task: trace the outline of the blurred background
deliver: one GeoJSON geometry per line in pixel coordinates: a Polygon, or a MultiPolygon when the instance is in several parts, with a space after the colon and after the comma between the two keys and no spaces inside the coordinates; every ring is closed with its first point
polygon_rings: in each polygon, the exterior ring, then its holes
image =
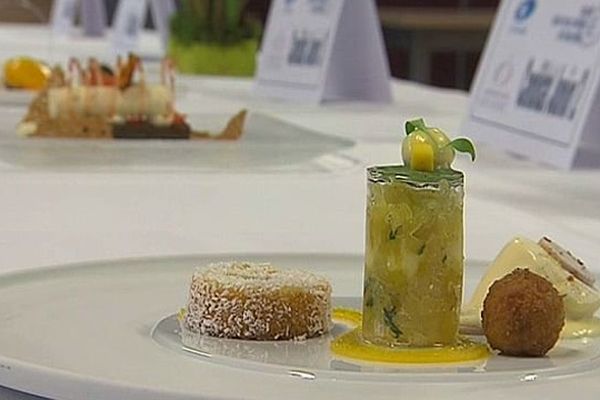
{"type": "MultiPolygon", "coordinates": [[[[435,86],[469,90],[499,0],[376,0],[384,32],[391,72],[394,77],[416,81],[435,86]]],[[[48,21],[53,0],[0,0],[0,22],[39,23],[48,21]]],[[[248,7],[255,17],[264,23],[271,0],[251,0],[248,7]]],[[[109,22],[111,22],[118,0],[105,0],[109,22]]],[[[149,15],[145,26],[152,29],[152,21],[149,15]]]]}

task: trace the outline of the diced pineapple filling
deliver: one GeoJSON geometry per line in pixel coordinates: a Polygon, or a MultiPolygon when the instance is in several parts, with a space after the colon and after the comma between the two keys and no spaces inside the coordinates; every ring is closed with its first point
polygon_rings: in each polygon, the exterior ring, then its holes
{"type": "Polygon", "coordinates": [[[363,336],[372,343],[385,345],[404,344],[422,347],[453,344],[456,338],[462,293],[463,261],[462,206],[462,191],[443,183],[439,189],[414,189],[409,185],[398,183],[394,184],[370,184],[369,189],[364,286],[363,321],[363,336]]]}

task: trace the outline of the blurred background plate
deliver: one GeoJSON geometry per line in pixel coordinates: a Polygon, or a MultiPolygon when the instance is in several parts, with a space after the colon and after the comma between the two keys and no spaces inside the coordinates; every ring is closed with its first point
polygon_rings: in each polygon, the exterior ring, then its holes
{"type": "MultiPolygon", "coordinates": [[[[242,138],[236,141],[185,140],[179,141],[153,140],[98,140],[43,138],[24,138],[17,135],[16,126],[25,112],[21,107],[5,108],[0,110],[3,125],[0,129],[0,161],[17,168],[53,170],[85,171],[144,170],[256,171],[282,168],[288,170],[293,166],[299,166],[353,147],[353,141],[299,127],[260,113],[249,113],[242,138]]],[[[194,130],[220,130],[234,113],[230,114],[190,114],[187,119],[194,130]]],[[[354,162],[344,159],[342,163],[328,163],[332,165],[351,166],[354,162]]]]}

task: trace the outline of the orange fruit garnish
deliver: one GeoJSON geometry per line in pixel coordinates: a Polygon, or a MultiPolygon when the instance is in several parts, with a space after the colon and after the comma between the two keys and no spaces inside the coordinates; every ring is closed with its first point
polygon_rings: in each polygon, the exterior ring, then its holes
{"type": "Polygon", "coordinates": [[[51,70],[46,64],[34,59],[26,57],[19,57],[17,58],[10,59],[4,63],[4,83],[9,87],[36,90],[40,90],[45,87],[51,74],[51,70]]]}

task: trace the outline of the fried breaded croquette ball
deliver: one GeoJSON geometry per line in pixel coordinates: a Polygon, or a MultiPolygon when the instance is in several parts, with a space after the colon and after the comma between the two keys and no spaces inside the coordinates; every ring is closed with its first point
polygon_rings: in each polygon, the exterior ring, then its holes
{"type": "Polygon", "coordinates": [[[526,357],[543,357],[556,343],[565,322],[565,311],[562,297],[550,282],[544,278],[526,269],[517,269],[493,283],[485,299],[481,316],[484,332],[490,346],[504,355],[526,357]]]}

